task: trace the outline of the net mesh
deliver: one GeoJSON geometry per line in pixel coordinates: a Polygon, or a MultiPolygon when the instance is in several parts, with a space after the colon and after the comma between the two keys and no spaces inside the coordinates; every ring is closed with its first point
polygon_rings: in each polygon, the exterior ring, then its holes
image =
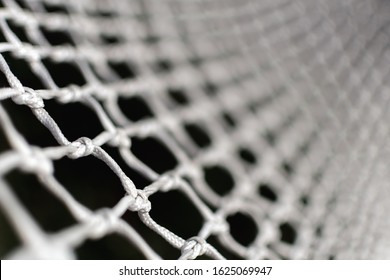
{"type": "Polygon", "coordinates": [[[149,258],[213,259],[232,258],[255,259],[369,259],[390,257],[388,165],[390,161],[389,138],[389,18],[390,6],[388,1],[282,0],[192,0],[188,1],[162,0],[127,1],[123,0],[0,0],[0,66],[1,72],[0,109],[0,252],[3,258],[149,258]]]}

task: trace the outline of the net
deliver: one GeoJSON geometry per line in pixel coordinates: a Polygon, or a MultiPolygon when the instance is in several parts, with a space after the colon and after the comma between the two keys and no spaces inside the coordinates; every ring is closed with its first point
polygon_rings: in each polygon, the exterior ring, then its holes
{"type": "Polygon", "coordinates": [[[43,259],[74,258],[223,259],[366,259],[389,258],[389,145],[389,19],[390,5],[388,1],[282,0],[193,0],[187,1],[165,0],[67,0],[1,0],[0,19],[0,83],[0,255],[4,258],[43,259]]]}

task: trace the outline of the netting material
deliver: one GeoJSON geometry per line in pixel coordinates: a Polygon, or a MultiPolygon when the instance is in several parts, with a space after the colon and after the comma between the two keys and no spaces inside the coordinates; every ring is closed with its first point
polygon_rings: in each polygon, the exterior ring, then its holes
{"type": "MultiPolygon", "coordinates": [[[[389,42],[387,14],[390,8],[386,1],[218,1],[151,1],[67,1],[45,0],[25,1],[3,0],[0,18],[2,36],[0,66],[5,78],[0,93],[0,125],[5,138],[0,147],[0,208],[21,244],[6,253],[6,258],[77,258],[77,248],[91,240],[100,240],[113,233],[123,237],[125,250],[139,250],[145,258],[165,257],[163,248],[155,243],[156,233],[174,249],[173,256],[190,259],[204,255],[211,258],[236,257],[249,259],[278,258],[300,259],[325,258],[388,258],[388,161],[388,106],[389,42]],[[37,175],[39,187],[56,198],[57,207],[64,206],[70,218],[55,229],[45,230],[39,222],[40,217],[17,196],[18,189],[29,188],[32,178],[26,186],[8,175],[16,170],[22,170],[17,176],[37,175]],[[98,177],[103,168],[111,174],[108,181],[95,181],[91,187],[85,177],[98,177]],[[110,193],[116,193],[103,207],[83,198],[103,198],[110,193]],[[62,173],[59,164],[69,157],[66,167],[77,166],[62,173]],[[89,169],[91,156],[104,163],[89,169]],[[164,202],[162,194],[180,194],[164,202]],[[188,231],[171,226],[185,222],[188,231]],[[193,215],[182,217],[190,207],[193,215]],[[175,230],[185,232],[181,237],[175,230]],[[137,216],[128,217],[133,211],[137,216]]],[[[47,208],[31,193],[37,204],[33,208],[47,208]]]]}

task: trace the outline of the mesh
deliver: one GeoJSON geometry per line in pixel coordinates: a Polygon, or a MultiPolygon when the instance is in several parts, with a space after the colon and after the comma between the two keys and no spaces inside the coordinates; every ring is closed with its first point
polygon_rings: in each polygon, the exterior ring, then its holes
{"type": "Polygon", "coordinates": [[[0,19],[0,83],[0,253],[3,258],[44,259],[72,258],[223,259],[368,259],[389,258],[389,133],[389,18],[390,6],[388,1],[282,0],[192,0],[188,1],[162,0],[127,1],[123,0],[1,0],[0,19]]]}

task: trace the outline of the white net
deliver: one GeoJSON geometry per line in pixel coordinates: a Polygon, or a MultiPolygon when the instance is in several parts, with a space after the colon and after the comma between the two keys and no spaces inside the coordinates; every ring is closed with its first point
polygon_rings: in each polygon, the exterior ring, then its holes
{"type": "Polygon", "coordinates": [[[383,0],[315,0],[192,0],[188,1],[166,0],[0,0],[0,7],[0,205],[0,255],[4,258],[106,258],[192,259],[196,258],[291,259],[361,259],[390,258],[389,213],[390,152],[389,141],[390,2],[383,0]]]}

